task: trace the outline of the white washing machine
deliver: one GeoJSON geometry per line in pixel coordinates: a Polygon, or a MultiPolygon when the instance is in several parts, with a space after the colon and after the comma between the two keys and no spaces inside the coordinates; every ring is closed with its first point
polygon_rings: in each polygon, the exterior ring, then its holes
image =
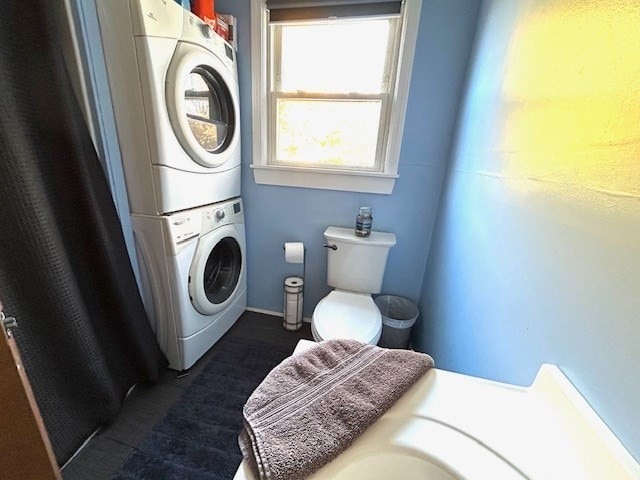
{"type": "Polygon", "coordinates": [[[235,50],[197,17],[171,0],[116,0],[96,3],[121,149],[131,211],[138,214],[159,215],[201,206],[240,196],[240,132],[239,93],[235,50]]]}
{"type": "Polygon", "coordinates": [[[134,214],[132,220],[142,280],[142,293],[144,304],[161,348],[169,360],[170,368],[181,371],[191,367],[235,322],[246,309],[246,273],[245,232],[242,202],[240,197],[227,201],[173,214],[158,216],[134,214]]]}

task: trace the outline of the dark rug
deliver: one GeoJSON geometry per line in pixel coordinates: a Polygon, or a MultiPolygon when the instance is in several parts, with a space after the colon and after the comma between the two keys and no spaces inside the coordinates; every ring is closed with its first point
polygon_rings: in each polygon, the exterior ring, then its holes
{"type": "Polygon", "coordinates": [[[164,419],[158,423],[113,476],[111,480],[170,479],[209,480],[232,480],[242,458],[236,439],[242,427],[242,408],[249,396],[271,369],[292,353],[292,349],[266,342],[236,338],[224,338],[216,344],[210,361],[168,412],[164,419]]]}

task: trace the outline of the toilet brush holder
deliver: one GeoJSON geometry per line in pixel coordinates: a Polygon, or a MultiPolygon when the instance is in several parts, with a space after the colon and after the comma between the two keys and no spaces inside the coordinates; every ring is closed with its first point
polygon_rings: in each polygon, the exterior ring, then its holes
{"type": "Polygon", "coordinates": [[[283,327],[285,330],[292,331],[297,331],[302,327],[303,315],[303,298],[304,280],[300,277],[286,277],[284,284],[284,304],[283,327]]]}

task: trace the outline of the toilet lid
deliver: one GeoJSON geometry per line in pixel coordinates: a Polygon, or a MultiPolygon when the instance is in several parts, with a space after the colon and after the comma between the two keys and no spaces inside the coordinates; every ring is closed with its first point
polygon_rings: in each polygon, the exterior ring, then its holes
{"type": "Polygon", "coordinates": [[[382,329],[382,318],[379,310],[370,295],[335,290],[319,302],[314,311],[312,326],[320,339],[325,340],[340,338],[354,339],[366,343],[377,343],[382,329]]]}

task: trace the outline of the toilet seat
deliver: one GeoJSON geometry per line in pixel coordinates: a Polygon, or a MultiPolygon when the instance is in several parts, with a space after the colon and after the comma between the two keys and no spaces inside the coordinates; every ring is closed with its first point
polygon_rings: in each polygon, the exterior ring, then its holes
{"type": "Polygon", "coordinates": [[[317,305],[313,313],[312,324],[312,333],[315,340],[319,341],[340,338],[354,339],[369,344],[377,344],[382,330],[382,316],[371,295],[335,290],[321,300],[317,305]]]}

